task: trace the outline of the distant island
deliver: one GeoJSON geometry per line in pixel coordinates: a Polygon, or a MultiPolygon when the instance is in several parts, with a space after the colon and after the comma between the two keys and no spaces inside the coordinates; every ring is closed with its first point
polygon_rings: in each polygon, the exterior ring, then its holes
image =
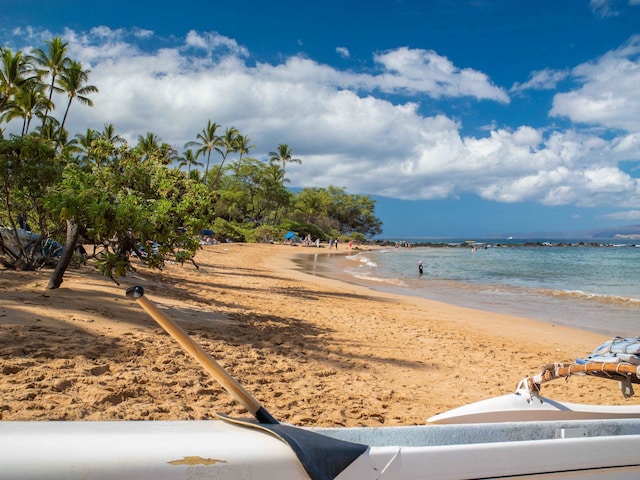
{"type": "Polygon", "coordinates": [[[438,237],[401,240],[391,239],[373,239],[373,244],[380,246],[411,247],[429,246],[434,247],[454,247],[485,248],[489,246],[507,246],[511,247],[522,246],[590,246],[595,247],[628,246],[632,247],[640,246],[640,241],[637,245],[632,242],[640,239],[640,225],[629,225],[625,226],[603,228],[584,231],[562,232],[532,232],[509,235],[500,234],[483,236],[479,239],[473,240],[445,239],[439,240],[438,237]],[[616,243],[616,239],[620,244],[616,243]]]}
{"type": "Polygon", "coordinates": [[[504,238],[513,239],[513,238],[526,240],[531,239],[550,238],[555,239],[599,239],[597,240],[606,239],[633,240],[640,239],[640,225],[635,225],[619,226],[595,229],[583,231],[559,232],[534,232],[504,235],[493,235],[485,238],[504,238]]]}
{"type": "Polygon", "coordinates": [[[640,239],[640,225],[629,225],[631,226],[614,227],[603,229],[593,231],[592,238],[606,238],[629,239],[640,239]]]}
{"type": "Polygon", "coordinates": [[[620,239],[635,240],[640,239],[640,234],[617,234],[612,238],[616,239],[620,239]]]}
{"type": "Polygon", "coordinates": [[[619,246],[624,243],[628,246],[637,246],[633,242],[637,241],[640,248],[640,225],[623,226],[603,228],[583,231],[559,232],[535,232],[504,234],[483,235],[479,238],[471,240],[465,240],[458,237],[448,237],[440,236],[407,238],[403,239],[393,238],[374,238],[369,242],[375,245],[382,246],[409,247],[427,246],[440,247],[462,247],[507,246],[619,246]]]}

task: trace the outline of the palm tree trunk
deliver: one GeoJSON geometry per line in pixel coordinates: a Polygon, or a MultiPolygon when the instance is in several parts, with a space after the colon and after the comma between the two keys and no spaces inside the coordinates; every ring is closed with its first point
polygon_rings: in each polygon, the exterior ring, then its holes
{"type": "Polygon", "coordinates": [[[224,155],[220,164],[217,171],[216,176],[213,183],[213,188],[215,188],[219,179],[221,175],[222,169],[224,165],[226,159],[226,155],[224,155]]]}
{"type": "Polygon", "coordinates": [[[207,157],[207,162],[203,179],[203,183],[207,184],[207,179],[210,162],[210,159],[211,151],[209,151],[207,157]]]}
{"type": "MultiPolygon", "coordinates": [[[[52,75],[52,80],[49,91],[49,98],[48,96],[49,105],[51,104],[54,87],[55,84],[56,74],[52,75]]],[[[42,124],[42,129],[45,126],[49,111],[51,110],[49,106],[47,106],[44,114],[42,124]]]]}
{"type": "Polygon", "coordinates": [[[62,122],[59,129],[58,142],[60,142],[60,141],[66,120],[70,107],[73,98],[71,97],[70,96],[63,118],[62,122]]]}

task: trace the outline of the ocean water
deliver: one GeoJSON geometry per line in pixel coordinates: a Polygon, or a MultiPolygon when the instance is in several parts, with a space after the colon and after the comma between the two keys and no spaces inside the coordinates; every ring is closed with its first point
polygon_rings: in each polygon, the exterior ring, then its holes
{"type": "Polygon", "coordinates": [[[540,320],[554,324],[575,327],[611,336],[640,336],[640,249],[631,243],[603,246],[580,245],[577,241],[548,241],[552,246],[533,246],[513,241],[478,241],[475,249],[460,246],[461,241],[453,239],[445,241],[437,240],[431,241],[451,246],[400,248],[391,247],[364,252],[353,251],[347,254],[323,253],[300,256],[296,261],[298,268],[310,273],[359,284],[377,290],[442,301],[452,304],[540,320]],[[418,264],[422,260],[425,272],[419,275],[418,264]]]}

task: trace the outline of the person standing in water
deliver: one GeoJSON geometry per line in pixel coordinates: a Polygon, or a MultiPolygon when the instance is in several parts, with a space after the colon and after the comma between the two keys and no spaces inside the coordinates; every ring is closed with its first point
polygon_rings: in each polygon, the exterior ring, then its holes
{"type": "Polygon", "coordinates": [[[418,264],[418,266],[419,274],[422,275],[423,273],[423,263],[421,259],[418,264]]]}

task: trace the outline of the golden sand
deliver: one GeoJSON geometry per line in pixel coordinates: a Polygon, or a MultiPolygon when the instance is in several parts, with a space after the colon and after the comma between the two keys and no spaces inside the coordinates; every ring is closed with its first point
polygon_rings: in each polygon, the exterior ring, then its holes
{"type": "MultiPolygon", "coordinates": [[[[98,420],[207,419],[219,412],[239,417],[247,413],[124,293],[130,285],[143,285],[147,297],[181,326],[278,420],[305,426],[366,426],[422,424],[431,415],[475,401],[512,392],[520,378],[539,372],[541,364],[585,356],[606,339],[602,335],[509,316],[485,312],[422,299],[375,292],[366,288],[296,272],[291,261],[294,255],[318,253],[316,249],[282,245],[224,244],[205,246],[197,255],[198,270],[189,264],[168,266],[161,272],[139,267],[137,273],[116,285],[87,266],[68,272],[60,290],[45,290],[50,272],[0,271],[0,419],[5,420],[98,420]]],[[[574,377],[544,386],[544,396],[583,403],[638,404],[637,396],[625,401],[614,382],[592,378],[574,377]]]]}

